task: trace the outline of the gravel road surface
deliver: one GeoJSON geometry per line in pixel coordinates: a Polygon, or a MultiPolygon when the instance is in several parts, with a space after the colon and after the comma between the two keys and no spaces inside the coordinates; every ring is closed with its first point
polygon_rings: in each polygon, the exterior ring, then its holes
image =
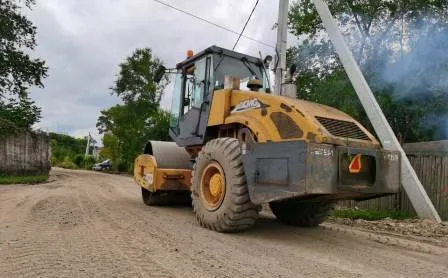
{"type": "Polygon", "coordinates": [[[278,223],[270,213],[264,212],[255,227],[247,232],[236,234],[220,234],[199,227],[190,207],[149,207],[142,204],[139,187],[129,177],[90,172],[54,169],[49,183],[38,185],[20,185],[0,186],[0,277],[318,277],[448,277],[448,249],[423,243],[385,239],[375,240],[377,235],[366,232],[352,232],[325,223],[321,227],[309,229],[289,227],[278,223]]]}

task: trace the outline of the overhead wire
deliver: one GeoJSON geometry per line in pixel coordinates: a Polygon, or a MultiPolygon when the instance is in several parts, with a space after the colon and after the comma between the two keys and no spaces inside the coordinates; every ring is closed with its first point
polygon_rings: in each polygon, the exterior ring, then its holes
{"type": "Polygon", "coordinates": [[[255,4],[249,16],[246,21],[244,26],[237,39],[232,49],[233,50],[235,50],[236,47],[246,28],[253,14],[256,9],[259,2],[259,0],[256,0],[255,4]]]}
{"type": "MultiPolygon", "coordinates": [[[[214,26],[218,28],[234,34],[239,35],[238,40],[242,37],[249,40],[253,41],[268,47],[275,48],[275,46],[274,46],[262,41],[243,34],[245,28],[248,22],[249,21],[246,22],[245,27],[244,27],[242,32],[238,32],[231,29],[227,27],[223,26],[211,21],[187,11],[181,9],[165,2],[160,0],[153,0],[153,1],[170,8],[190,16],[206,23],[214,26]]],[[[249,20],[258,4],[259,0],[257,0],[257,2],[252,12],[248,19],[249,20]]]]}

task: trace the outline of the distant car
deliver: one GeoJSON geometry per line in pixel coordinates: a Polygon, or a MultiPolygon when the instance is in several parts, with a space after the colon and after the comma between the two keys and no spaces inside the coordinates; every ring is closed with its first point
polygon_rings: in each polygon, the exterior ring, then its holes
{"type": "Polygon", "coordinates": [[[100,163],[95,164],[92,168],[92,170],[97,171],[99,171],[110,170],[112,166],[112,164],[110,160],[106,160],[100,163]]]}

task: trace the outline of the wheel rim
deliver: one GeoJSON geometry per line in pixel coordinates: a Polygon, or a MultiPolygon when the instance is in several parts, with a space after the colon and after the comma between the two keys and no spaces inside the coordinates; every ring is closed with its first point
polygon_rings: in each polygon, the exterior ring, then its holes
{"type": "Polygon", "coordinates": [[[224,198],[225,194],[225,176],[221,166],[216,162],[212,162],[207,165],[203,172],[201,177],[200,188],[200,197],[203,204],[208,211],[213,211],[219,208],[224,198]]]}

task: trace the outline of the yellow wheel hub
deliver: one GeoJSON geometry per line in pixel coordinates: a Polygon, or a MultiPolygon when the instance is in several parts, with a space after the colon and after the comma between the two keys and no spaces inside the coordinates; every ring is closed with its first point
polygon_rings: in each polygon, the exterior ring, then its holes
{"type": "Polygon", "coordinates": [[[221,194],[222,190],[222,178],[220,173],[216,173],[211,177],[210,182],[210,192],[213,197],[217,197],[221,194]]]}
{"type": "Polygon", "coordinates": [[[213,211],[219,208],[223,201],[225,194],[225,186],[226,188],[224,171],[218,162],[212,161],[205,167],[202,173],[200,185],[200,198],[202,203],[208,210],[213,211]]]}

